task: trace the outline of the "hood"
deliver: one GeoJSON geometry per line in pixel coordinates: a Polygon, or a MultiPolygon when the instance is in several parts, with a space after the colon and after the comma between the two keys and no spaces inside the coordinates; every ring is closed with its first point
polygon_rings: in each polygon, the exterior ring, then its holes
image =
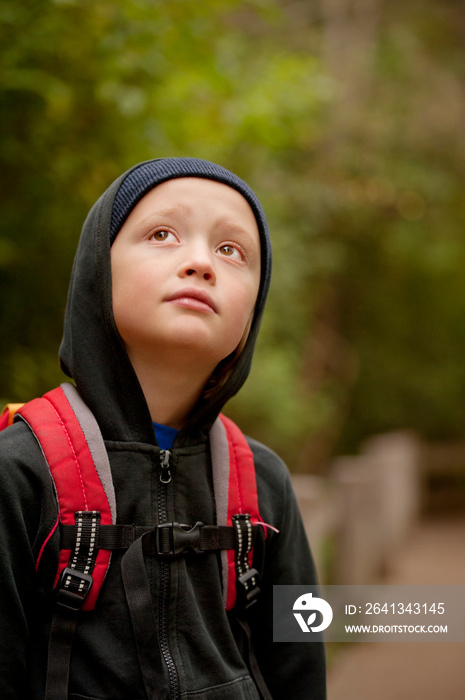
{"type": "Polygon", "coordinates": [[[189,158],[168,158],[148,161],[136,165],[121,176],[109,187],[92,208],[84,223],[73,266],[65,315],[63,340],[60,349],[60,361],[64,372],[74,380],[81,395],[98,420],[104,439],[156,443],[151,417],[140,385],[114,321],[112,303],[110,252],[111,242],[136,204],[150,189],[167,180],[182,177],[202,177],[224,183],[240,192],[250,204],[258,224],[261,247],[261,280],[251,328],[245,346],[228,379],[219,392],[209,399],[200,399],[176,439],[177,445],[194,443],[205,439],[209,429],[226,402],[241,388],[249,373],[255,344],[269,287],[271,270],[271,251],[266,221],[260,203],[248,185],[226,169],[204,160],[189,158]]]}

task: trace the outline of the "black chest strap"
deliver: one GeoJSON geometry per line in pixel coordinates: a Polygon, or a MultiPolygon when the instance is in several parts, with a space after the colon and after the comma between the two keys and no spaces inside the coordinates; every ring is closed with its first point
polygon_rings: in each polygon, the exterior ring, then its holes
{"type": "MultiPolygon", "coordinates": [[[[192,526],[173,522],[153,526],[142,526],[118,524],[112,525],[100,525],[97,537],[96,548],[108,550],[126,550],[138,539],[146,534],[151,536],[144,538],[144,553],[156,556],[170,558],[186,555],[191,552],[198,554],[211,551],[222,550],[240,550],[237,543],[237,528],[230,526],[204,525],[201,521],[192,526]]],[[[78,529],[76,525],[60,525],[60,548],[74,550],[78,536],[78,529]]],[[[256,535],[259,526],[251,525],[252,541],[256,535]]]]}

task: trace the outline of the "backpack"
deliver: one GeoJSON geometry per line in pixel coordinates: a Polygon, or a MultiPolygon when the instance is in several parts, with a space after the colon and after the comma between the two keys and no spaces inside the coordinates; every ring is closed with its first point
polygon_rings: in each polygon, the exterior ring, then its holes
{"type": "MultiPolygon", "coordinates": [[[[254,656],[249,627],[242,611],[255,603],[260,592],[258,571],[252,567],[253,542],[260,525],[266,538],[266,527],[259,514],[254,459],[250,448],[240,429],[227,417],[221,414],[209,431],[217,525],[165,523],[154,526],[116,524],[116,501],[107,452],[96,420],[73,385],[66,383],[44,395],[25,404],[8,404],[0,416],[0,431],[20,419],[29,426],[38,442],[50,471],[56,493],[58,517],[41,548],[36,563],[36,571],[47,544],[58,528],[60,532],[60,552],[55,581],[55,608],[50,635],[45,700],[58,700],[67,696],[72,640],[80,611],[94,609],[110,563],[112,550],[127,550],[122,560],[122,578],[133,625],[144,683],[148,689],[150,672],[143,641],[150,614],[147,596],[145,607],[141,604],[141,585],[150,593],[143,557],[143,540],[150,538],[151,551],[157,556],[168,559],[192,552],[221,551],[224,605],[226,610],[238,609],[236,617],[247,635],[249,660],[255,680],[263,698],[270,698],[254,656]]],[[[169,450],[160,450],[160,481],[169,483],[169,450]]]]}

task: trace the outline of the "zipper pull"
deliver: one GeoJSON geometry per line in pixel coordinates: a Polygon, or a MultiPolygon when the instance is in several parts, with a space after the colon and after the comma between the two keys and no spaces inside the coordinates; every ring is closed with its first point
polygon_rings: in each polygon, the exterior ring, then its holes
{"type": "Polygon", "coordinates": [[[164,484],[170,483],[171,479],[170,462],[171,452],[168,450],[160,450],[160,465],[161,469],[160,474],[160,482],[164,484]]]}

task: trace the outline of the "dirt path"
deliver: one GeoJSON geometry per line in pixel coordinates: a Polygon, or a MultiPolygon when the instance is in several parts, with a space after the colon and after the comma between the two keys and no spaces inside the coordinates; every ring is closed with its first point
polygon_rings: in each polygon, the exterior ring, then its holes
{"type": "MultiPolygon", "coordinates": [[[[342,649],[330,668],[328,676],[328,700],[465,700],[465,643],[357,643],[346,649],[342,649]]],[[[393,561],[387,583],[398,584],[465,584],[465,517],[450,519],[432,520],[420,524],[393,561]]]]}

